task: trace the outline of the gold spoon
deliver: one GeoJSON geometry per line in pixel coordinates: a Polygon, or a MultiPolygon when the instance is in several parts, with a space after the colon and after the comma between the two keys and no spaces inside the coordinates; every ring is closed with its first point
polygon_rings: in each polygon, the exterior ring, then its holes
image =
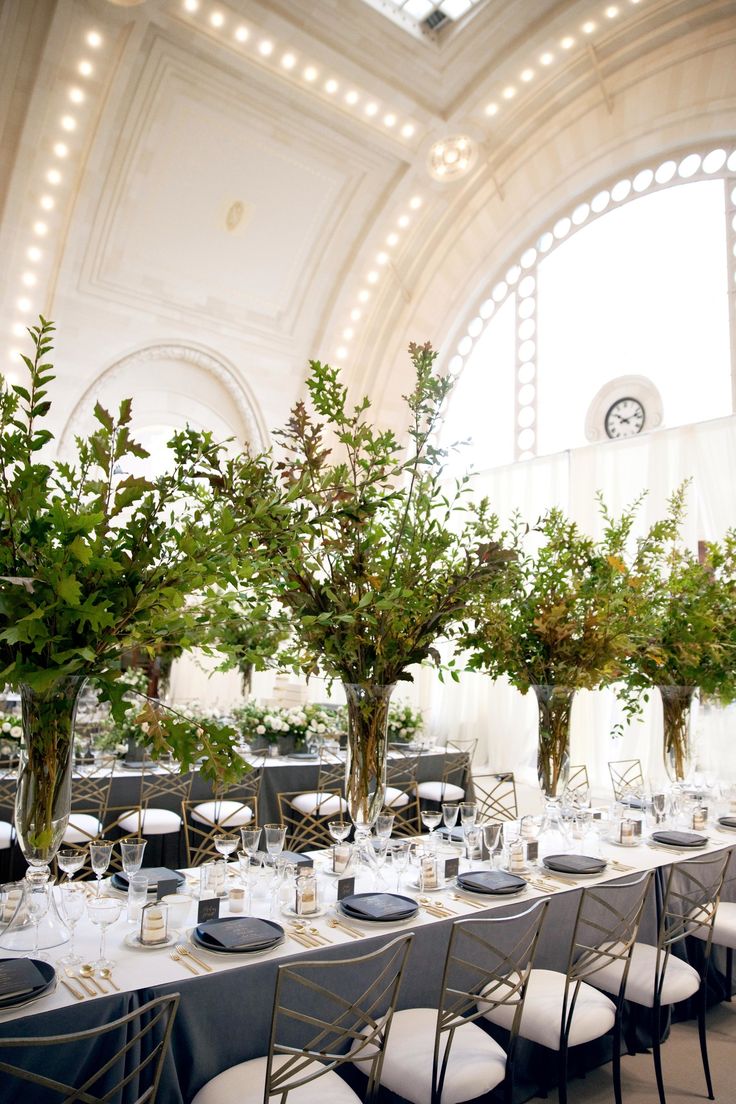
{"type": "Polygon", "coordinates": [[[108,994],[109,992],[99,981],[95,976],[95,967],[91,964],[87,963],[79,966],[79,974],[90,981],[103,994],[108,994]]]}
{"type": "Polygon", "coordinates": [[[99,969],[99,973],[102,978],[113,986],[116,991],[120,992],[121,990],[112,976],[111,969],[104,967],[99,969]]]}
{"type": "Polygon", "coordinates": [[[341,930],[345,932],[354,938],[361,938],[363,934],[335,919],[327,919],[327,923],[329,927],[341,930]]]}
{"type": "Polygon", "coordinates": [[[453,915],[458,915],[455,911],[447,906],[440,898],[432,899],[425,896],[419,896],[418,901],[426,907],[430,907],[437,910],[453,915]]]}
{"type": "Polygon", "coordinates": [[[297,931],[307,935],[316,942],[321,941],[327,943],[331,942],[326,936],[322,934],[316,926],[312,925],[311,926],[302,921],[295,920],[291,922],[291,926],[297,931]]]}

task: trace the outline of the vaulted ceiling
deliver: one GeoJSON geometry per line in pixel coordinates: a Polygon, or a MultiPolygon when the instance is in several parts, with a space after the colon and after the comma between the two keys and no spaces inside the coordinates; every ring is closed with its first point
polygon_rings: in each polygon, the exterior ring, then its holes
{"type": "Polygon", "coordinates": [[[0,0],[0,221],[2,369],[16,372],[23,325],[40,311],[58,323],[56,421],[60,432],[80,424],[79,406],[100,388],[133,388],[151,422],[167,420],[165,393],[180,379],[200,414],[260,441],[300,393],[309,356],[342,363],[356,388],[368,389],[387,418],[395,417],[407,341],[430,338],[450,351],[470,298],[561,203],[612,170],[696,137],[736,134],[736,3],[732,0],[487,0],[435,32],[403,27],[380,12],[390,0],[0,0]]]}

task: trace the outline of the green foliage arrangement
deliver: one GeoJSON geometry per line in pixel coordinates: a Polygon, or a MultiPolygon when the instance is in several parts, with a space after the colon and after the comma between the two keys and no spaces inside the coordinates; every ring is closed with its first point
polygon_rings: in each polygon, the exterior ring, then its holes
{"type": "Polygon", "coordinates": [[[267,603],[255,591],[223,591],[208,607],[209,625],[208,638],[214,650],[225,655],[220,670],[238,670],[241,676],[244,695],[250,694],[253,671],[278,665],[280,651],[290,634],[290,621],[285,611],[271,602],[267,603]]]}

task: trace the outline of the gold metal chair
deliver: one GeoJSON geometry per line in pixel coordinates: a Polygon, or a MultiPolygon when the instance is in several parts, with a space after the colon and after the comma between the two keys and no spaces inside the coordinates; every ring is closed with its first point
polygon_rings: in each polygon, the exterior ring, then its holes
{"type": "Polygon", "coordinates": [[[615,800],[619,801],[628,796],[634,795],[644,786],[644,778],[640,759],[633,759],[614,761],[609,761],[608,766],[615,800]]]}
{"type": "Polygon", "coordinates": [[[271,1100],[288,1104],[292,1092],[313,1084],[313,1094],[299,1092],[300,1099],[327,1099],[334,1104],[356,1104],[374,1101],[379,1086],[382,1061],[390,1032],[398,991],[413,935],[409,933],[370,953],[345,959],[297,961],[279,966],[271,1026],[268,1055],[235,1065],[219,1074],[198,1092],[191,1104],[259,1104],[271,1100]],[[367,1087],[359,1097],[335,1071],[346,1063],[354,1063],[366,1075],[367,1087]]]}
{"type": "Polygon", "coordinates": [[[504,1081],[505,1099],[510,1104],[513,1090],[513,1058],[526,990],[549,900],[542,900],[522,912],[499,918],[468,918],[453,922],[437,1007],[413,1008],[396,1012],[380,1075],[381,1086],[413,1104],[440,1104],[442,1098],[456,1100],[483,1098],[504,1081]],[[486,1032],[473,1022],[501,1005],[508,1009],[512,1023],[506,1051],[486,1032]]]}
{"type": "Polygon", "coordinates": [[[570,765],[566,789],[572,793],[582,789],[589,788],[589,778],[587,764],[570,765]]]}
{"type": "Polygon", "coordinates": [[[474,799],[478,806],[478,821],[492,820],[513,821],[519,819],[516,786],[513,772],[504,772],[495,774],[473,775],[473,787],[474,799]]]}
{"type": "Polygon", "coordinates": [[[87,1030],[67,1034],[36,1037],[0,1038],[0,1070],[5,1101],[42,1099],[49,1104],[58,1100],[59,1104],[107,1104],[124,1098],[130,1104],[154,1104],[179,1002],[179,993],[153,999],[136,1010],[115,1020],[87,1030]]]}
{"type": "Polygon", "coordinates": [[[296,852],[327,847],[334,843],[329,833],[328,822],[333,819],[343,819],[345,804],[339,791],[320,790],[319,793],[281,792],[277,794],[280,824],[287,829],[288,849],[296,852]],[[316,795],[319,799],[315,805],[312,800],[316,795]]]}
{"type": "Polygon", "coordinates": [[[419,754],[402,754],[387,761],[387,784],[384,802],[386,811],[394,814],[394,822],[392,834],[397,837],[414,836],[420,832],[420,820],[419,801],[416,791],[419,754]]]}
{"type": "Polygon", "coordinates": [[[430,801],[436,804],[461,801],[465,799],[467,783],[470,778],[473,758],[477,747],[478,739],[447,741],[445,760],[443,764],[442,776],[439,781],[427,781],[419,782],[416,788],[418,800],[430,801]]]}
{"type": "MultiPolygon", "coordinates": [[[[569,950],[566,972],[533,968],[529,977],[523,1012],[518,1034],[558,1053],[557,1078],[560,1104],[567,1103],[567,1069],[569,1048],[613,1032],[613,1079],[616,1104],[621,1104],[620,1069],[621,1016],[624,990],[632,950],[638,931],[647,892],[654,876],[652,871],[628,882],[587,887],[581,895],[569,950]],[[618,986],[614,988],[610,999],[594,987],[602,969],[612,964],[620,970],[618,986]]],[[[485,1013],[488,1020],[510,1031],[514,1022],[512,1011],[502,1005],[485,1013]]]]}
{"type": "Polygon", "coordinates": [[[188,867],[195,867],[204,862],[222,857],[215,847],[215,837],[224,834],[238,834],[239,828],[247,825],[255,827],[257,822],[257,803],[254,797],[240,798],[236,801],[228,801],[228,806],[224,808],[222,802],[213,801],[205,804],[190,800],[181,802],[188,867]],[[209,819],[205,814],[211,806],[213,819],[209,819]],[[229,806],[235,807],[229,810],[229,806]]]}
{"type": "Polygon", "coordinates": [[[106,762],[94,764],[89,770],[75,770],[72,780],[70,818],[62,840],[63,846],[83,848],[89,843],[100,838],[104,830],[114,774],[114,765],[106,762]]]}

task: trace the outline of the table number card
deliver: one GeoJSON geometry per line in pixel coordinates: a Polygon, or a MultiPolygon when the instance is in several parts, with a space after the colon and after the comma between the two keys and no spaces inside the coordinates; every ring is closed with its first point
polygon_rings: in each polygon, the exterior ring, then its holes
{"type": "Polygon", "coordinates": [[[159,900],[166,895],[171,894],[176,894],[178,888],[180,883],[178,878],[174,878],[172,879],[161,879],[157,884],[157,899],[159,900]]]}
{"type": "Polygon", "coordinates": [[[217,919],[219,918],[220,910],[220,898],[214,897],[200,900],[198,904],[197,919],[198,924],[217,919]]]}
{"type": "Polygon", "coordinates": [[[346,897],[353,896],[355,889],[355,877],[345,877],[339,879],[337,883],[337,900],[340,901],[346,897]]]}
{"type": "Polygon", "coordinates": [[[459,857],[455,857],[446,860],[444,866],[444,875],[446,882],[456,878],[459,873],[459,857]]]}
{"type": "Polygon", "coordinates": [[[527,840],[527,862],[536,862],[539,857],[539,844],[538,840],[527,840]]]}

